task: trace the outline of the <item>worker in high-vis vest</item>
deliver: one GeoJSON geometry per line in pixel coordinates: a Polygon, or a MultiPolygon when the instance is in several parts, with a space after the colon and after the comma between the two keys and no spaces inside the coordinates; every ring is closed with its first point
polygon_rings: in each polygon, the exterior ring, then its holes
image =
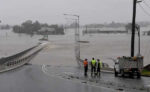
{"type": "Polygon", "coordinates": [[[100,76],[102,65],[102,61],[101,63],[100,59],[97,59],[97,75],[100,76]]]}
{"type": "Polygon", "coordinates": [[[88,68],[88,62],[86,58],[83,62],[84,66],[84,75],[87,76],[88,68]]]}
{"type": "Polygon", "coordinates": [[[93,72],[96,76],[96,61],[93,57],[92,59],[91,64],[91,77],[93,74],[93,72]]]}

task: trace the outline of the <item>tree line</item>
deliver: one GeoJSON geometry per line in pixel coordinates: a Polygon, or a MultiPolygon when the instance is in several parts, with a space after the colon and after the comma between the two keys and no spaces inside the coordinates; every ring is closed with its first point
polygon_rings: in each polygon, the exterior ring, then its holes
{"type": "Polygon", "coordinates": [[[30,20],[28,20],[24,22],[20,25],[17,25],[13,26],[13,30],[15,33],[19,33],[32,34],[48,34],[49,35],[54,34],[55,35],[60,34],[64,34],[64,30],[63,26],[59,26],[56,24],[52,25],[48,25],[47,23],[42,24],[44,23],[40,23],[37,21],[33,22],[30,20]],[[53,31],[49,32],[49,30],[45,30],[41,32],[41,31],[38,30],[42,30],[40,29],[44,27],[48,28],[52,28],[55,30],[52,32],[53,31]]]}

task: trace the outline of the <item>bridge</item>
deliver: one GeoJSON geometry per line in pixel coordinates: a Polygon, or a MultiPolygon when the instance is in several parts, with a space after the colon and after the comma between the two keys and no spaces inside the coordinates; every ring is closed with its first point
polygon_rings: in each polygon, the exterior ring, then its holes
{"type": "Polygon", "coordinates": [[[27,63],[34,57],[39,53],[37,52],[40,52],[46,45],[46,43],[39,43],[39,44],[23,51],[11,56],[6,57],[2,57],[0,60],[0,72],[3,72],[17,68],[21,66],[22,66],[27,63]]]}

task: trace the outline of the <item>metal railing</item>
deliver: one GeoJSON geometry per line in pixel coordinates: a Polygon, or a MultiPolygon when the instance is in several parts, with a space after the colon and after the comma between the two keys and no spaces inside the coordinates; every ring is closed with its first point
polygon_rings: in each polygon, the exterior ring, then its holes
{"type": "Polygon", "coordinates": [[[8,57],[4,57],[0,59],[0,72],[2,72],[17,68],[27,63],[34,57],[39,53],[37,52],[39,52],[45,47],[43,46],[39,44],[39,45],[34,46],[28,49],[14,55],[8,57]]]}

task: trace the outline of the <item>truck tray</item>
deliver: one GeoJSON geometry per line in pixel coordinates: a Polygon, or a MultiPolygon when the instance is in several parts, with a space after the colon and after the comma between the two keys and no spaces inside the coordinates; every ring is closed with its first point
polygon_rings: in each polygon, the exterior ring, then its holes
{"type": "Polygon", "coordinates": [[[138,57],[134,58],[128,57],[122,57],[117,59],[120,61],[118,61],[120,69],[121,68],[143,68],[143,57],[138,57]]]}

